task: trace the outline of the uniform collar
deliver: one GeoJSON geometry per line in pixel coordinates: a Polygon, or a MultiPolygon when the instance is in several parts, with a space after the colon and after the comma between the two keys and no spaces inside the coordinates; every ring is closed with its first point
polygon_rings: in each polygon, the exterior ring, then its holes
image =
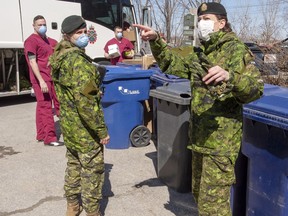
{"type": "Polygon", "coordinates": [[[206,42],[202,42],[201,44],[203,45],[201,47],[206,55],[207,55],[215,50],[220,48],[222,45],[224,43],[228,41],[235,40],[236,36],[235,33],[231,32],[227,32],[219,31],[217,32],[215,32],[210,35],[210,40],[206,42]]]}

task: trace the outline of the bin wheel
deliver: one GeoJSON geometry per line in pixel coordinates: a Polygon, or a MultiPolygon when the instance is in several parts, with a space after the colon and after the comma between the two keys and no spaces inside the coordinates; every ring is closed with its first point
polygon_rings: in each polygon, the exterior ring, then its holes
{"type": "Polygon", "coordinates": [[[138,126],[137,126],[131,131],[130,136],[130,140],[133,146],[138,147],[143,147],[148,145],[150,141],[151,137],[151,133],[148,128],[142,125],[138,126]]]}

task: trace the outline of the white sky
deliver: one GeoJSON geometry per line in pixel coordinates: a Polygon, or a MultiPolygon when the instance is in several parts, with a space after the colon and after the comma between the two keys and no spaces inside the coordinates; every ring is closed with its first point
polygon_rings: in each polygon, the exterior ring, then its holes
{"type": "MultiPolygon", "coordinates": [[[[262,5],[268,6],[273,4],[274,1],[268,0],[221,0],[221,2],[225,7],[227,11],[229,21],[234,20],[239,16],[243,15],[243,12],[247,10],[248,7],[248,10],[249,14],[253,19],[257,26],[257,22],[259,23],[264,20],[263,19],[262,9],[262,5]]],[[[282,28],[278,39],[283,39],[287,37],[288,37],[288,23],[287,21],[288,17],[287,12],[288,14],[288,0],[280,0],[281,4],[280,2],[279,10],[281,14],[279,12],[279,18],[278,23],[280,24],[281,23],[282,28]]],[[[230,24],[234,25],[237,23],[232,23],[230,24]]]]}

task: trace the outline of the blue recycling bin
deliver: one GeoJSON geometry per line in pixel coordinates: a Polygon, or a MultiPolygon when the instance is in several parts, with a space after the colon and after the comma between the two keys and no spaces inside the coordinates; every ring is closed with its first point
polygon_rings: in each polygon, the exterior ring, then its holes
{"type": "Polygon", "coordinates": [[[240,149],[235,165],[235,172],[236,180],[235,184],[232,185],[231,189],[230,200],[230,204],[232,211],[232,215],[235,216],[244,216],[246,211],[246,199],[247,179],[247,170],[248,158],[243,154],[241,150],[240,149]]]}
{"type": "Polygon", "coordinates": [[[246,206],[246,216],[288,216],[288,88],[271,85],[266,84],[264,90],[264,96],[257,100],[244,106],[243,113],[243,138],[242,151],[248,158],[246,206]]]}
{"type": "Polygon", "coordinates": [[[105,122],[107,126],[110,137],[110,141],[106,148],[115,149],[128,149],[132,144],[135,146],[144,146],[149,143],[151,136],[150,132],[143,124],[143,101],[149,98],[150,82],[150,77],[154,71],[148,70],[143,70],[139,67],[121,65],[119,66],[106,66],[106,74],[102,82],[102,87],[103,95],[101,102],[103,109],[105,122]]]}

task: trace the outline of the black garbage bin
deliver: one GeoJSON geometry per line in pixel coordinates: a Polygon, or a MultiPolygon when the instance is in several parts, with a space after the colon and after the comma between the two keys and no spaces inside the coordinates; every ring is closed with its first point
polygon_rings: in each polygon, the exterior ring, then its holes
{"type": "Polygon", "coordinates": [[[190,113],[190,106],[191,96],[190,83],[182,84],[177,83],[171,84],[151,90],[150,91],[150,96],[157,101],[157,143],[157,170],[158,178],[169,187],[183,193],[191,191],[191,150],[187,149],[188,141],[188,133],[190,113]]]}
{"type": "MultiPolygon", "coordinates": [[[[150,78],[151,82],[151,89],[155,89],[159,87],[166,86],[170,86],[174,84],[178,85],[177,84],[189,86],[190,84],[190,80],[178,77],[174,75],[171,75],[163,73],[158,67],[151,68],[155,71],[154,72],[153,74],[150,78]]],[[[155,98],[150,97],[150,99],[149,101],[152,108],[152,139],[157,147],[157,101],[159,101],[155,98]]]]}

